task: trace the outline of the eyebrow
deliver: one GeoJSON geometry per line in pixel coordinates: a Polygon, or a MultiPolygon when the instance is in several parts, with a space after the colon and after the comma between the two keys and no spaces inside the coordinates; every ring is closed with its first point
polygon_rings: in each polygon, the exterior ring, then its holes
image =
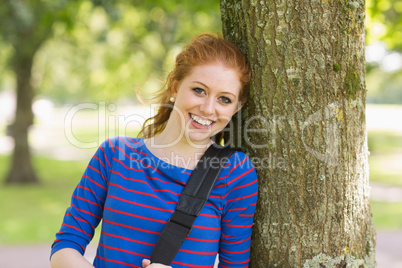
{"type": "MultiPolygon", "coordinates": [[[[210,89],[207,85],[199,81],[192,81],[195,83],[201,84],[203,86],[208,89],[210,89]]],[[[234,96],[236,99],[236,95],[229,91],[225,91],[220,93],[226,94],[230,94],[234,96]]]]}

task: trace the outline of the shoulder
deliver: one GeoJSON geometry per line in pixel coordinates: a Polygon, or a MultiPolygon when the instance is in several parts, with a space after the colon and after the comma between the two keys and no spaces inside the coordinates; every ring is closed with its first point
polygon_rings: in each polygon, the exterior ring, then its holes
{"type": "Polygon", "coordinates": [[[228,160],[228,165],[229,163],[232,168],[243,170],[246,169],[254,169],[254,167],[248,155],[242,151],[237,149],[238,148],[234,148],[233,150],[232,148],[232,153],[228,160]]]}
{"type": "Polygon", "coordinates": [[[249,206],[250,204],[254,204],[258,194],[258,180],[256,171],[254,166],[250,160],[249,156],[245,153],[241,151],[235,150],[233,154],[229,158],[225,167],[225,174],[223,174],[225,179],[222,183],[224,184],[226,191],[225,197],[227,204],[231,203],[231,206],[235,206],[245,208],[249,206]]]}
{"type": "Polygon", "coordinates": [[[231,185],[236,186],[243,184],[247,184],[253,182],[257,182],[257,175],[254,166],[250,160],[249,156],[243,152],[238,150],[234,150],[233,152],[227,160],[224,166],[224,173],[221,174],[226,178],[226,184],[227,186],[231,185]]]}
{"type": "Polygon", "coordinates": [[[124,151],[129,150],[134,150],[141,146],[143,143],[143,139],[139,138],[134,138],[126,136],[121,135],[119,136],[109,137],[101,143],[100,148],[107,151],[114,153],[115,153],[116,150],[124,151]]]}

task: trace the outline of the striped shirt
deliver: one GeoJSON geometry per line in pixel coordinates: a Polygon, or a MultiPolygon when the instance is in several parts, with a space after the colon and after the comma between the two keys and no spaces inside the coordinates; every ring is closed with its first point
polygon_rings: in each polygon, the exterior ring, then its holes
{"type": "MultiPolygon", "coordinates": [[[[167,221],[174,211],[182,191],[191,174],[192,170],[172,165],[163,161],[151,153],[145,145],[143,139],[120,136],[105,140],[90,161],[72,196],[71,205],[66,212],[60,229],[52,246],[52,254],[63,248],[74,248],[82,254],[94,235],[94,231],[102,219],[101,233],[94,264],[96,268],[111,267],[141,267],[142,258],[150,258],[154,246],[167,221]]],[[[227,161],[219,176],[206,204],[195,221],[190,235],[183,243],[171,266],[175,268],[183,267],[212,268],[217,254],[219,252],[219,267],[248,267],[251,233],[257,197],[257,178],[255,170],[249,158],[243,152],[235,152],[227,161]]]]}

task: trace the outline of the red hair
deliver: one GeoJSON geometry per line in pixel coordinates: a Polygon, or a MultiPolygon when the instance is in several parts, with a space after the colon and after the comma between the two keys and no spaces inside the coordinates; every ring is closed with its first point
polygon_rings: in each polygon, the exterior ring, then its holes
{"type": "Polygon", "coordinates": [[[189,44],[185,46],[177,56],[174,68],[169,74],[166,80],[165,85],[160,93],[156,97],[161,105],[155,116],[149,118],[145,121],[142,129],[138,135],[148,138],[155,136],[163,131],[173,109],[173,105],[170,101],[170,98],[175,91],[182,80],[191,73],[192,69],[196,66],[218,63],[222,64],[227,68],[235,70],[238,74],[241,85],[239,100],[241,106],[247,101],[248,91],[248,87],[251,77],[251,69],[247,60],[240,50],[232,43],[224,39],[221,34],[214,35],[205,33],[195,36],[189,44]]]}

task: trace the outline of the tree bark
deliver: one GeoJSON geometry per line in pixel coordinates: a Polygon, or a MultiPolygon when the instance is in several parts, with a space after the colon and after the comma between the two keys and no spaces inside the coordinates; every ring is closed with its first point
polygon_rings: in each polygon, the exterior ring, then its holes
{"type": "Polygon", "coordinates": [[[39,182],[32,165],[30,149],[28,141],[29,128],[33,123],[34,116],[32,110],[32,103],[34,95],[33,89],[30,81],[33,56],[25,55],[22,53],[16,53],[13,62],[13,70],[16,76],[17,84],[17,101],[15,119],[10,128],[10,133],[14,140],[14,147],[11,166],[9,173],[6,179],[6,184],[16,183],[20,184],[33,183],[39,183],[39,182]]]}
{"type": "Polygon", "coordinates": [[[368,154],[365,119],[366,98],[365,77],[364,35],[365,1],[303,0],[252,1],[221,0],[221,7],[224,37],[238,45],[247,56],[252,67],[253,75],[248,102],[231,127],[236,130],[234,136],[225,135],[231,144],[242,148],[254,163],[259,177],[259,196],[253,233],[250,267],[375,267],[375,231],[373,227],[369,201],[368,154]]]}

